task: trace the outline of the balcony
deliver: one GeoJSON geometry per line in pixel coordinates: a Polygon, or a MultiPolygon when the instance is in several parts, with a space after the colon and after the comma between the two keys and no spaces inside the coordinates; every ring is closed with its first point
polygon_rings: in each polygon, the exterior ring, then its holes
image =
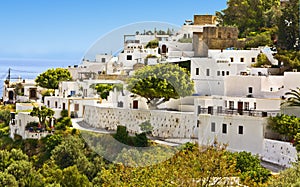
{"type": "Polygon", "coordinates": [[[201,108],[199,112],[198,110],[198,114],[209,114],[213,115],[230,116],[239,115],[239,116],[243,115],[244,116],[261,117],[266,117],[275,116],[280,113],[280,110],[268,111],[252,110],[248,110],[230,109],[226,108],[226,109],[219,110],[213,109],[209,107],[207,108],[201,108]]]}

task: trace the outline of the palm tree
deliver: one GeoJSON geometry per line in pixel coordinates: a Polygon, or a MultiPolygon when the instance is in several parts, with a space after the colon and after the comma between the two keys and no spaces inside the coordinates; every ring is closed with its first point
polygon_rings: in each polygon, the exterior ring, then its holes
{"type": "Polygon", "coordinates": [[[298,87],[295,89],[290,89],[290,91],[286,93],[285,94],[285,95],[290,96],[283,104],[287,104],[287,106],[300,106],[300,88],[298,87]]]}

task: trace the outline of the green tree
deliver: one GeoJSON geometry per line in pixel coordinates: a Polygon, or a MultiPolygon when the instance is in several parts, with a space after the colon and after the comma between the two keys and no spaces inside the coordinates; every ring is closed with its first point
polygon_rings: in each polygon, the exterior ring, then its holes
{"type": "MultiPolygon", "coordinates": [[[[227,177],[231,177],[240,175],[235,168],[235,160],[230,157],[225,149],[211,147],[201,148],[196,146],[191,149],[185,149],[180,151],[170,159],[161,163],[147,167],[125,167],[124,165],[120,164],[103,169],[93,181],[94,185],[113,186],[227,186],[229,181],[223,180],[227,177]]],[[[126,153],[129,157],[122,156],[127,161],[131,161],[136,162],[131,158],[140,158],[138,150],[125,150],[124,153],[126,153]]],[[[151,157],[144,161],[151,163],[151,157]]],[[[156,155],[160,155],[158,152],[153,158],[154,160],[156,155]]]]}
{"type": "Polygon", "coordinates": [[[159,44],[159,41],[156,39],[154,40],[149,41],[145,47],[148,48],[157,48],[159,44]]]}
{"type": "Polygon", "coordinates": [[[149,108],[157,108],[158,105],[164,102],[169,100],[171,98],[177,98],[191,95],[194,91],[194,85],[191,79],[189,74],[186,70],[182,68],[177,65],[169,64],[160,64],[152,66],[145,66],[144,68],[137,70],[133,76],[129,78],[128,83],[127,89],[131,92],[141,96],[147,99],[147,101],[149,108]]]}
{"type": "Polygon", "coordinates": [[[268,66],[272,65],[271,63],[265,54],[261,53],[259,54],[258,54],[257,58],[257,62],[251,66],[255,67],[265,67],[266,65],[268,66]]]}
{"type": "Polygon", "coordinates": [[[3,122],[5,126],[8,126],[10,123],[11,114],[10,116],[10,110],[0,110],[0,123],[3,122]]]}
{"type": "Polygon", "coordinates": [[[273,45],[273,41],[271,39],[272,37],[271,33],[267,32],[263,32],[258,34],[256,32],[254,36],[251,36],[247,37],[246,44],[245,43],[245,48],[256,48],[260,46],[271,46],[273,45]]]}
{"type": "Polygon", "coordinates": [[[38,85],[44,88],[53,89],[58,89],[59,82],[63,81],[67,81],[72,79],[70,72],[66,69],[61,68],[57,68],[55,69],[49,69],[46,71],[37,76],[37,77],[35,80],[38,85]]]}
{"type": "Polygon", "coordinates": [[[249,35],[249,33],[258,31],[265,27],[273,27],[275,23],[274,24],[274,20],[278,16],[278,12],[271,12],[270,9],[278,10],[280,4],[280,0],[227,0],[227,8],[221,11],[216,13],[218,19],[222,25],[233,25],[238,27],[240,32],[240,37],[245,37],[249,35]]]}
{"type": "Polygon", "coordinates": [[[283,66],[285,66],[287,70],[296,69],[300,70],[300,51],[288,50],[280,50],[279,48],[277,55],[276,53],[275,57],[278,61],[283,63],[283,66]]]}
{"type": "Polygon", "coordinates": [[[249,152],[248,152],[242,151],[244,152],[235,153],[236,160],[237,160],[236,164],[236,168],[241,172],[241,179],[246,183],[251,184],[255,183],[256,184],[262,184],[267,182],[268,181],[271,174],[269,170],[262,167],[260,163],[260,159],[256,156],[253,155],[249,152]]]}
{"type": "Polygon", "coordinates": [[[139,125],[142,132],[145,132],[147,134],[151,134],[153,129],[153,126],[151,126],[150,120],[146,120],[148,121],[145,121],[139,125]]]}
{"type": "Polygon", "coordinates": [[[282,8],[282,15],[279,19],[278,24],[278,47],[282,49],[291,50],[298,50],[300,49],[299,38],[300,34],[299,25],[299,0],[290,0],[285,4],[287,5],[282,8]]]}
{"type": "Polygon", "coordinates": [[[0,186],[18,187],[18,182],[17,182],[15,177],[12,175],[5,172],[0,172],[0,186]]]}
{"type": "MultiPolygon", "coordinates": [[[[70,136],[65,137],[62,142],[53,149],[51,153],[51,160],[52,160],[62,169],[75,165],[77,162],[78,158],[86,156],[83,153],[84,144],[81,139],[75,136],[68,135],[70,136]]],[[[80,164],[79,162],[78,165],[80,164]]]]}
{"type": "Polygon", "coordinates": [[[87,177],[83,174],[79,173],[79,172],[76,165],[75,165],[64,169],[62,173],[63,174],[62,176],[61,185],[64,187],[71,187],[69,186],[76,187],[89,187],[90,185],[90,183],[87,177]]]}
{"type": "Polygon", "coordinates": [[[96,84],[96,85],[94,84],[90,86],[91,88],[96,90],[97,92],[98,93],[99,93],[101,98],[103,99],[107,99],[107,98],[109,94],[109,92],[115,89],[118,91],[122,91],[123,89],[123,85],[121,84],[104,84],[100,83],[102,84],[96,84]]]}
{"type": "Polygon", "coordinates": [[[268,122],[268,127],[272,129],[274,131],[284,136],[283,139],[286,140],[291,141],[294,137],[299,131],[300,127],[300,119],[294,116],[284,115],[286,114],[282,114],[274,117],[269,117],[268,122]]]}
{"type": "Polygon", "coordinates": [[[38,117],[39,121],[39,122],[42,126],[43,127],[47,127],[47,126],[46,122],[48,117],[49,121],[53,116],[54,115],[54,111],[51,109],[46,107],[46,106],[43,106],[39,107],[34,107],[31,113],[30,114],[31,116],[35,116],[38,117]]]}

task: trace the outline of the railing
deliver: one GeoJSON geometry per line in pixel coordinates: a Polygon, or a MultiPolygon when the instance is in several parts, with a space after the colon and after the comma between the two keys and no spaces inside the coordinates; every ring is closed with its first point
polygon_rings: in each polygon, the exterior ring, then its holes
{"type": "Polygon", "coordinates": [[[266,117],[275,116],[280,113],[280,110],[269,111],[251,110],[247,110],[229,109],[221,109],[223,110],[218,109],[202,108],[201,108],[199,112],[198,110],[198,114],[203,114],[220,115],[242,115],[246,116],[261,117],[266,117]]]}

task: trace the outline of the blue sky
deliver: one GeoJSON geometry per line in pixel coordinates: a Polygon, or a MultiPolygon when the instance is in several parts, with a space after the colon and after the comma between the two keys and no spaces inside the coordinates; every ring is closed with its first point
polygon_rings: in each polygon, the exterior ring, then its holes
{"type": "Polygon", "coordinates": [[[82,58],[89,47],[100,37],[114,29],[131,23],[147,21],[158,21],[165,22],[177,25],[182,25],[185,19],[192,19],[194,14],[212,14],[226,8],[226,0],[187,0],[183,1],[159,0],[144,1],[140,0],[124,0],[120,1],[110,0],[108,1],[100,0],[11,0],[1,1],[0,8],[0,59],[47,59],[70,60],[77,60],[82,58]]]}

